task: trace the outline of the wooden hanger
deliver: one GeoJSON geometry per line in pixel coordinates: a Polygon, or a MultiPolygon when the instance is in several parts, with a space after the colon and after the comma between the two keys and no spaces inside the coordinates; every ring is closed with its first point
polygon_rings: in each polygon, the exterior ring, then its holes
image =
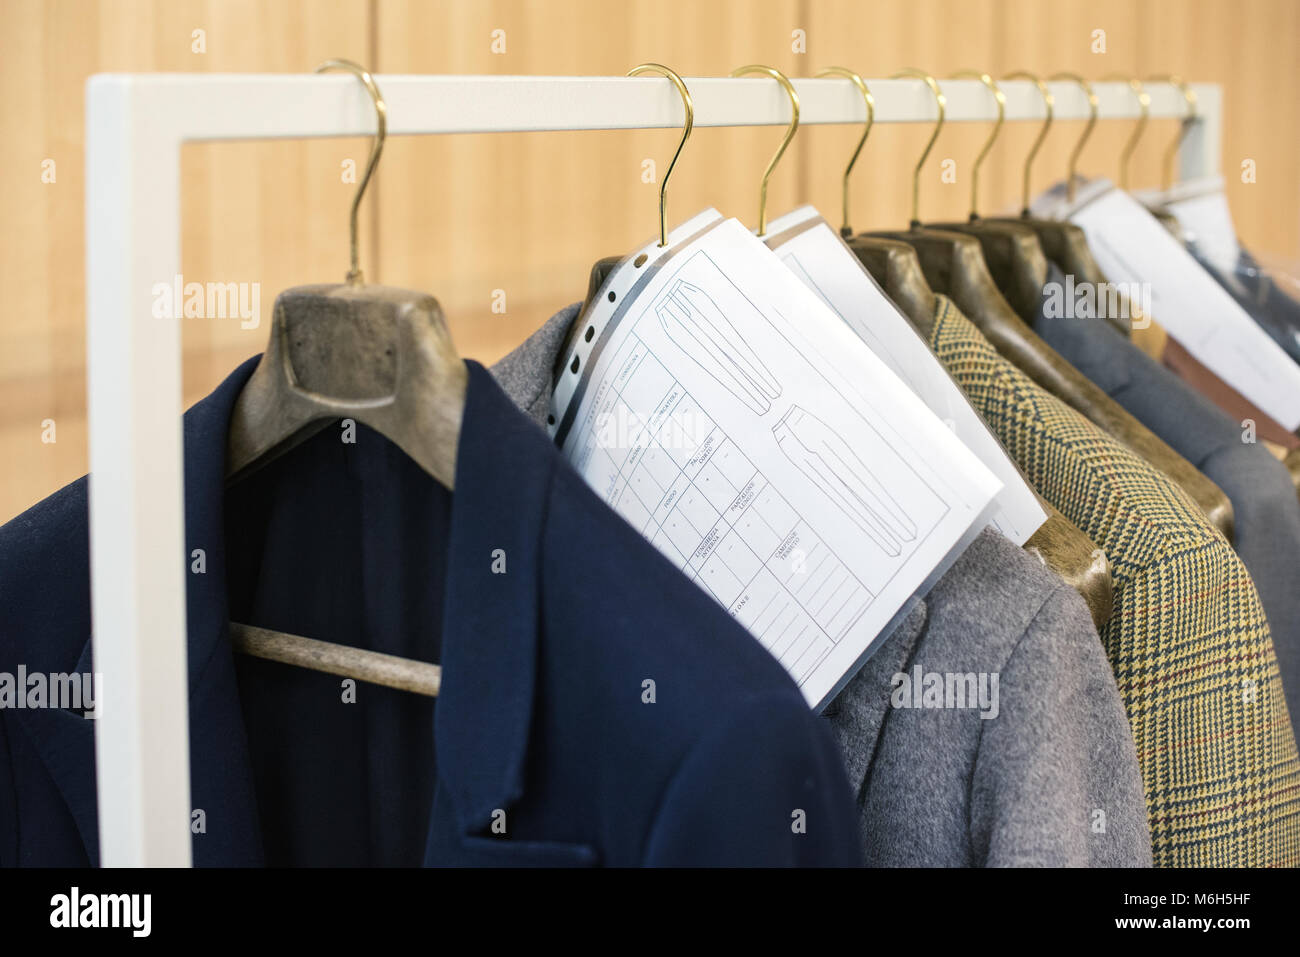
{"type": "Polygon", "coordinates": [[[840,231],[842,239],[912,325],[926,337],[933,326],[935,314],[935,296],[925,278],[914,250],[904,242],[854,235],[850,223],[850,184],[852,171],[860,155],[874,123],[874,98],[860,74],[846,68],[833,66],[820,71],[816,77],[839,75],[852,81],[864,99],[866,116],[863,132],[842,176],[842,224],[840,231]]]}
{"type": "Polygon", "coordinates": [[[985,85],[993,95],[997,111],[997,118],[991,131],[972,165],[970,210],[967,222],[935,224],[938,229],[964,233],[975,237],[980,243],[987,266],[999,289],[1018,315],[1032,323],[1042,301],[1042,291],[1048,277],[1048,262],[1034,230],[1019,221],[989,221],[981,218],[978,211],[978,187],[981,167],[997,139],[1005,119],[1005,95],[989,74],[975,71],[958,71],[953,78],[975,78],[985,85]]]}
{"type": "MultiPolygon", "coordinates": [[[[911,227],[905,232],[878,232],[871,235],[908,243],[916,250],[922,270],[932,289],[964,288],[968,306],[976,299],[980,300],[979,312],[983,315],[993,314],[1007,305],[981,251],[981,239],[976,236],[966,236],[946,227],[935,229],[923,227],[919,220],[919,173],[943,126],[946,100],[935,79],[922,71],[909,69],[894,75],[915,77],[924,81],[935,97],[939,117],[914,172],[911,227]],[[935,282],[935,276],[941,276],[943,281],[935,282]]],[[[991,243],[1003,252],[1008,273],[1016,272],[1013,284],[1022,289],[1023,297],[1038,305],[1048,270],[1040,249],[1036,259],[1032,259],[1036,238],[1030,233],[1012,234],[1012,230],[994,229],[996,236],[991,243]]],[[[997,101],[1000,114],[993,134],[983,146],[973,169],[972,204],[977,194],[979,165],[991,147],[1004,115],[1005,98],[986,74],[972,74],[987,82],[997,101]]]]}
{"type": "Polygon", "coordinates": [[[227,476],[234,482],[296,445],[319,424],[350,416],[385,435],[449,490],[454,484],[456,451],[468,372],[454,348],[440,308],[431,295],[382,286],[366,286],[359,266],[357,208],[381,155],[386,133],[386,107],[370,73],[350,61],[331,60],[316,72],[338,67],[357,74],[372,97],[378,118],[378,133],[350,211],[350,270],[345,283],[296,287],[280,294],[275,304],[267,350],[235,403],[228,440],[227,476]]]}
{"type": "MultiPolygon", "coordinates": [[[[830,67],[816,75],[841,75],[853,82],[866,103],[867,117],[863,133],[842,177],[842,235],[850,248],[918,333],[928,342],[936,319],[936,298],[926,279],[915,249],[906,243],[895,239],[853,236],[850,221],[850,174],[864,146],[874,120],[874,99],[860,75],[843,67],[830,67]]],[[[1109,567],[1103,553],[1086,534],[1039,496],[1039,501],[1047,515],[1046,521],[1023,546],[1036,554],[1084,597],[1097,627],[1102,627],[1109,618],[1113,603],[1113,585],[1109,567]]],[[[925,150],[927,154],[937,135],[937,128],[925,150]]],[[[918,175],[925,158],[924,154],[917,168],[918,175]]],[[[914,201],[920,193],[914,188],[914,201]]],[[[941,118],[944,104],[939,102],[941,118]]]]}
{"type": "Polygon", "coordinates": [[[1095,626],[1100,630],[1109,619],[1113,609],[1113,585],[1112,570],[1105,552],[1097,546],[1089,536],[1040,496],[1039,501],[1048,518],[1023,545],[1024,550],[1038,555],[1044,563],[1058,573],[1064,581],[1084,598],[1095,626]]]}
{"type": "Polygon", "coordinates": [[[978,240],[965,234],[922,228],[917,217],[920,169],[942,126],[944,101],[936,79],[918,70],[901,73],[923,79],[935,94],[939,109],[939,120],[913,176],[913,221],[908,231],[878,232],[873,235],[904,241],[916,248],[924,274],[934,290],[945,293],[1003,355],[1045,389],[1066,402],[1145,459],[1190,494],[1212,522],[1231,542],[1233,526],[1232,507],[1226,495],[1189,463],[1060,356],[1021,319],[1002,296],[990,274],[978,240]]]}
{"type": "Polygon", "coordinates": [[[934,229],[880,234],[909,242],[917,249],[922,268],[932,287],[945,293],[977,325],[997,350],[1048,391],[1066,402],[1148,461],[1191,495],[1213,524],[1231,541],[1233,525],[1232,505],[1221,490],[1053,350],[1022,321],[1001,296],[985,265],[977,239],[934,229]]]}
{"type": "Polygon", "coordinates": [[[1043,291],[1048,279],[1048,260],[1035,231],[1024,223],[983,220],[976,217],[967,222],[936,224],[935,229],[969,235],[979,243],[986,266],[998,290],[1017,315],[1027,322],[1034,322],[1042,302],[1043,291]]]}
{"type": "MultiPolygon", "coordinates": [[[[1077,282],[1097,287],[1108,286],[1109,282],[1094,258],[1082,228],[1068,221],[1037,218],[1030,211],[1032,164],[1053,122],[1054,98],[1045,82],[1027,71],[1016,71],[1006,75],[1006,79],[1027,79],[1034,83],[1043,99],[1045,107],[1045,120],[1025,160],[1022,176],[1022,212],[1019,218],[989,217],[982,222],[1017,224],[1032,231],[1044,256],[1077,282]]],[[[1072,80],[1082,87],[1090,105],[1089,121],[1071,154],[1067,180],[1070,198],[1075,190],[1077,160],[1096,123],[1098,106],[1097,97],[1086,80],[1074,74],[1063,73],[1054,75],[1053,80],[1072,80]]],[[[1113,327],[1127,337],[1131,334],[1129,324],[1118,317],[1107,316],[1113,327]]],[[[997,255],[990,256],[986,246],[986,255],[1000,285],[1003,279],[998,275],[997,255]]],[[[1015,305],[1021,316],[1027,316],[1018,301],[1015,305]]]]}
{"type": "MultiPolygon", "coordinates": [[[[1020,224],[1033,231],[1038,240],[1039,247],[1048,260],[1055,263],[1065,274],[1074,276],[1077,284],[1085,282],[1095,287],[1109,286],[1109,281],[1094,258],[1082,228],[1071,222],[1034,218],[1026,206],[1019,219],[990,217],[986,222],[1020,224]]],[[[1130,334],[1129,323],[1109,316],[1112,325],[1126,336],[1130,334]]]]}
{"type": "MultiPolygon", "coordinates": [[[[345,417],[364,423],[389,439],[448,490],[454,486],[457,448],[468,377],[466,366],[454,349],[439,305],[429,294],[364,284],[358,253],[358,206],[381,154],[386,134],[386,107],[372,76],[355,62],[331,59],[315,72],[340,68],[358,75],[373,100],[377,116],[377,135],[350,211],[351,266],[346,283],[295,287],[277,297],[267,350],[235,402],[227,445],[227,482],[236,483],[331,422],[345,417]]],[[[439,666],[232,622],[232,643],[238,652],[423,694],[436,695],[440,678],[439,666]]]]}
{"type": "Polygon", "coordinates": [[[935,322],[936,298],[926,279],[914,248],[902,241],[872,237],[846,237],[845,242],[889,298],[899,309],[913,327],[928,341],[935,322]]]}

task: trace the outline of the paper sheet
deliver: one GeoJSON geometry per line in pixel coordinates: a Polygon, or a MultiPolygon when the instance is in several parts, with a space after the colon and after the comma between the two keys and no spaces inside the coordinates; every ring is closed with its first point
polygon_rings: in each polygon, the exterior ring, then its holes
{"type": "Polygon", "coordinates": [[[1201,253],[1226,275],[1234,275],[1241,252],[1221,176],[1213,176],[1180,182],[1170,189],[1141,191],[1134,194],[1144,205],[1159,207],[1172,214],[1177,220],[1187,242],[1196,244],[1201,253]]]}
{"type": "Polygon", "coordinates": [[[1150,303],[1152,316],[1185,348],[1252,403],[1291,430],[1300,427],[1300,368],[1218,283],[1139,202],[1102,179],[1080,188],[1072,207],[1055,197],[1042,197],[1032,207],[1039,214],[1068,219],[1083,228],[1095,259],[1112,283],[1139,284],[1150,303]]]}
{"type": "Polygon", "coordinates": [[[666,250],[649,243],[614,271],[582,317],[553,392],[551,432],[567,458],[604,499],[748,629],[789,670],[810,703],[823,707],[856,670],[872,648],[984,524],[1000,483],[867,347],[760,242],[738,222],[709,209],[673,232],[666,250]]]}
{"type": "Polygon", "coordinates": [[[804,206],[770,223],[766,243],[791,270],[939,417],[1003,484],[990,520],[1006,538],[1021,546],[1047,519],[1037,496],[961,390],[909,322],[884,293],[839,236],[812,206],[804,206]]]}

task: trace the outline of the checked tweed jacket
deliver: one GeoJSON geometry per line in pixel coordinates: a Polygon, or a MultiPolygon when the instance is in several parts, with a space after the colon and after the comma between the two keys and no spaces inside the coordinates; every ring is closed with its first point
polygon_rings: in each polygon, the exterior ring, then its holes
{"type": "Polygon", "coordinates": [[[1231,547],[1180,489],[1131,451],[1038,386],[996,352],[976,327],[945,297],[939,295],[930,345],[1041,494],[1105,550],[1114,570],[1114,613],[1100,634],[1124,700],[1145,785],[1154,863],[1158,866],[1295,866],[1300,863],[1300,759],[1285,703],[1271,636],[1252,580],[1231,547]]]}

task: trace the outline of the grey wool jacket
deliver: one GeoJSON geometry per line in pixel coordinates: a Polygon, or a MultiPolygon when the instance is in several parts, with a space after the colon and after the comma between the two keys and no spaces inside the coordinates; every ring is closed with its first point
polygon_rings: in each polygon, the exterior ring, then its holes
{"type": "MultiPolygon", "coordinates": [[[[1049,569],[991,529],[985,529],[882,644],[825,711],[856,792],[866,864],[873,866],[1151,866],[1146,803],[1133,740],[1112,672],[1083,599],[1049,569]]],[[[490,370],[509,396],[541,426],[548,416],[553,372],[578,305],[564,309],[490,370]]]]}

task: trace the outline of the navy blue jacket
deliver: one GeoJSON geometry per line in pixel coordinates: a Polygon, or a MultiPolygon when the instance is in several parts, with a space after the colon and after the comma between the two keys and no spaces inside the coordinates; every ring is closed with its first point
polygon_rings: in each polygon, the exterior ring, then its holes
{"type": "MultiPolygon", "coordinates": [[[[1243,442],[1243,429],[1215,405],[1100,319],[1083,317],[1046,317],[1046,291],[1034,329],[1049,345],[1222,489],[1232,503],[1234,515],[1234,545],[1256,586],[1270,628],[1293,726],[1300,736],[1300,592],[1294,579],[1300,566],[1300,504],[1288,470],[1259,443],[1243,442]]],[[[1047,286],[1064,284],[1063,272],[1052,263],[1047,286]]]]}
{"type": "MultiPolygon", "coordinates": [[[[781,666],[727,614],[593,494],[481,367],[472,361],[453,496],[381,436],[358,425],[353,444],[333,425],[235,486],[224,489],[224,454],[231,407],[256,363],[254,358],[185,415],[186,541],[189,717],[195,864],[495,864],[499,865],[854,864],[860,860],[854,807],[838,751],[781,666]],[[444,669],[441,695],[429,699],[233,654],[227,637],[231,620],[438,662],[444,669]]],[[[83,477],[0,528],[0,672],[90,672],[87,483],[83,477]]],[[[0,864],[74,865],[98,862],[92,721],[70,710],[0,708],[0,864]]]]}

